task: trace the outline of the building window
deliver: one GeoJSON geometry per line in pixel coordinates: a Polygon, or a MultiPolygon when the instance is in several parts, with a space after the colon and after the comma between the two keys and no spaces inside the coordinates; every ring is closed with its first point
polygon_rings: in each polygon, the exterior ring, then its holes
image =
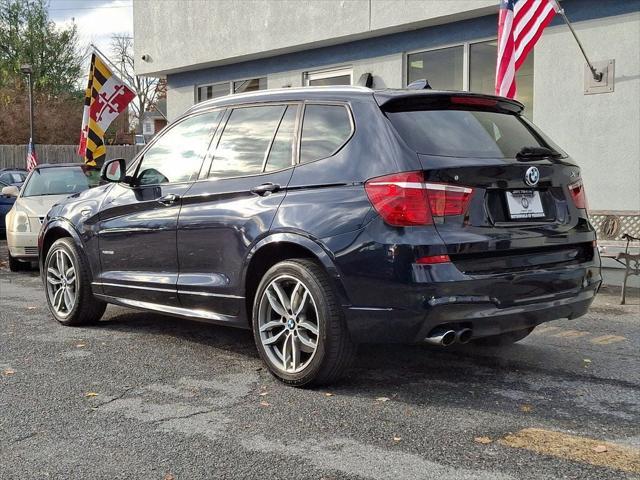
{"type": "Polygon", "coordinates": [[[453,47],[409,54],[407,58],[407,83],[426,78],[433,89],[442,90],[462,90],[464,87],[464,48],[462,45],[453,47]]]}
{"type": "Polygon", "coordinates": [[[145,119],[143,123],[143,134],[146,135],[152,135],[154,132],[153,125],[153,121],[150,119],[145,119]]]}
{"type": "MultiPolygon", "coordinates": [[[[420,52],[407,54],[407,84],[420,79],[427,79],[433,89],[442,90],[467,90],[480,93],[495,94],[495,75],[497,51],[497,40],[491,40],[420,52]]],[[[517,73],[517,92],[516,99],[525,105],[525,113],[529,118],[533,118],[533,74],[534,54],[532,50],[517,73]]]]}
{"type": "Polygon", "coordinates": [[[196,89],[196,98],[197,102],[199,102],[227,95],[231,93],[230,88],[230,82],[225,82],[221,83],[207,85],[197,86],[196,89]]]}
{"type": "MultiPolygon", "coordinates": [[[[495,76],[497,49],[497,40],[469,44],[469,91],[490,94],[494,94],[495,90],[495,76]]],[[[525,114],[532,118],[533,110],[533,75],[534,51],[531,51],[522,65],[516,74],[517,90],[516,99],[525,105],[525,114]]]]}
{"type": "Polygon", "coordinates": [[[351,68],[342,68],[338,69],[325,70],[312,72],[304,72],[304,86],[320,86],[343,85],[352,85],[352,80],[353,72],[351,68]]]}
{"type": "Polygon", "coordinates": [[[261,78],[242,80],[233,82],[233,93],[239,93],[260,90],[265,90],[267,87],[267,77],[261,77],[261,78]]]}

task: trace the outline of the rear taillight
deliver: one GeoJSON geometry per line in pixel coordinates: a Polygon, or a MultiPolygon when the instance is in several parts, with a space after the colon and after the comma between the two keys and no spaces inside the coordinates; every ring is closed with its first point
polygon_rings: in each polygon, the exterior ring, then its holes
{"type": "Polygon", "coordinates": [[[462,215],[466,213],[473,192],[472,188],[453,185],[434,183],[426,183],[425,186],[427,190],[431,212],[433,216],[445,216],[462,215]]]}
{"type": "Polygon", "coordinates": [[[581,179],[573,183],[568,185],[568,188],[574,203],[577,208],[582,209],[588,209],[588,204],[585,192],[583,183],[581,179]]]}
{"type": "Polygon", "coordinates": [[[376,210],[386,223],[395,226],[429,225],[433,223],[433,217],[440,217],[454,215],[462,215],[466,213],[473,192],[473,188],[437,183],[425,183],[422,172],[403,172],[367,180],[365,184],[365,189],[370,200],[376,210]]]}
{"type": "Polygon", "coordinates": [[[416,260],[416,264],[428,265],[444,263],[450,263],[450,257],[446,254],[442,255],[436,255],[421,257],[416,260]]]}

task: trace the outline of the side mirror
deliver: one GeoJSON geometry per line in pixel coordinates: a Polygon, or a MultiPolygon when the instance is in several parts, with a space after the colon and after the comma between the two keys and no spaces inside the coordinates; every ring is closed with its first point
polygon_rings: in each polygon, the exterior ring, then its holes
{"type": "Polygon", "coordinates": [[[19,189],[18,187],[14,185],[10,185],[10,186],[3,187],[1,192],[3,196],[12,197],[17,197],[19,194],[19,189]]]}
{"type": "Polygon", "coordinates": [[[124,159],[119,158],[117,159],[112,159],[105,162],[101,170],[100,176],[101,180],[109,182],[114,182],[116,183],[125,181],[126,169],[126,164],[124,159]]]}

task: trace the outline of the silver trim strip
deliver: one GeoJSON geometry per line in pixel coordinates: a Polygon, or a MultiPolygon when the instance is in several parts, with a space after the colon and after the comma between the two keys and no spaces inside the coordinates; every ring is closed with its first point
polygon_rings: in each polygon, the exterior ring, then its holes
{"type": "Polygon", "coordinates": [[[92,282],[92,285],[101,286],[108,286],[122,288],[127,288],[144,290],[157,291],[176,293],[176,289],[171,289],[151,287],[140,286],[136,285],[122,284],[109,283],[99,282],[92,282]]]}
{"type": "Polygon", "coordinates": [[[116,303],[121,305],[144,310],[156,311],[164,314],[185,317],[225,322],[231,322],[235,320],[235,317],[203,310],[195,310],[140,301],[100,294],[96,294],[97,297],[104,299],[112,303],[116,303]]]}
{"type": "Polygon", "coordinates": [[[196,295],[205,296],[218,297],[238,299],[242,299],[246,298],[244,296],[240,296],[227,294],[222,294],[205,292],[197,291],[192,291],[178,290],[178,292],[176,293],[183,294],[196,295]]]}
{"type": "Polygon", "coordinates": [[[368,311],[393,311],[394,309],[393,308],[389,308],[369,307],[348,307],[349,310],[368,311]]]}

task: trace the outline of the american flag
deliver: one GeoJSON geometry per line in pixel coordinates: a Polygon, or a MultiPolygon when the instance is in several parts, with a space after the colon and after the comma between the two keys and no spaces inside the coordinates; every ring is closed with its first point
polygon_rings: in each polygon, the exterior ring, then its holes
{"type": "Polygon", "coordinates": [[[500,0],[500,4],[498,28],[498,49],[495,91],[497,95],[514,98],[516,94],[516,87],[515,74],[522,64],[542,34],[543,30],[551,21],[560,7],[555,0],[500,0]]]}
{"type": "Polygon", "coordinates": [[[36,168],[38,164],[37,158],[34,145],[32,139],[30,138],[28,146],[27,157],[26,161],[27,167],[27,169],[29,172],[36,168]]]}

